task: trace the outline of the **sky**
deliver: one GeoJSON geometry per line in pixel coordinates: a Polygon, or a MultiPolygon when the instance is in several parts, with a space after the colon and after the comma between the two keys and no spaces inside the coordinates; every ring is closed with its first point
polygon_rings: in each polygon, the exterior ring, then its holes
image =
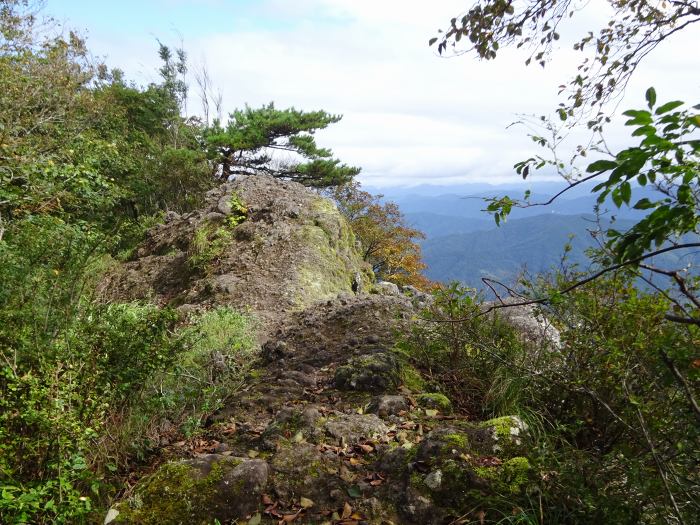
{"type": "MultiPolygon", "coordinates": [[[[319,145],[331,148],[344,163],[362,167],[361,182],[374,187],[451,184],[473,182],[498,184],[517,182],[513,164],[538,152],[522,126],[508,126],[522,114],[550,113],[558,106],[557,87],[571,77],[581,56],[571,49],[571,40],[601,26],[608,5],[603,0],[591,0],[564,32],[551,64],[544,68],[523,65],[527,55],[515,50],[504,50],[495,61],[480,61],[470,55],[441,59],[427,40],[470,5],[469,1],[367,0],[125,0],[111,3],[81,0],[46,0],[46,13],[86,36],[92,53],[140,84],[157,81],[157,40],[174,47],[182,45],[188,54],[191,70],[205,65],[222,94],[225,113],[246,104],[255,107],[273,101],[276,106],[343,114],[342,121],[317,134],[319,145]]],[[[618,110],[642,107],[644,90],[654,84],[661,102],[678,99],[697,103],[700,84],[700,36],[693,26],[656,49],[637,71],[618,110]]],[[[611,145],[622,146],[629,139],[618,124],[607,130],[611,145]]],[[[201,113],[196,93],[191,92],[188,110],[191,114],[201,113]]]]}

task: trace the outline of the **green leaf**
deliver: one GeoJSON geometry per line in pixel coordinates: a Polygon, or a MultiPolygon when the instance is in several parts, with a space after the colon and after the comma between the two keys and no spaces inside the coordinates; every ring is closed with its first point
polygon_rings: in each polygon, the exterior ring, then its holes
{"type": "Polygon", "coordinates": [[[623,182],[620,187],[620,194],[622,199],[625,203],[629,205],[630,200],[632,191],[631,186],[629,182],[623,182]]]}
{"type": "Polygon", "coordinates": [[[350,497],[355,499],[359,498],[363,495],[362,494],[361,490],[358,485],[353,485],[349,487],[348,486],[347,492],[350,497]]]}
{"type": "Polygon", "coordinates": [[[666,113],[683,105],[685,103],[681,101],[673,101],[662,105],[656,109],[655,114],[660,115],[666,113]]]}
{"type": "Polygon", "coordinates": [[[650,86],[646,92],[646,96],[645,94],[646,99],[649,109],[652,109],[656,102],[656,92],[654,88],[650,86]]]}
{"type": "Polygon", "coordinates": [[[431,46],[439,39],[435,37],[434,37],[429,40],[429,46],[431,46]]]}
{"type": "Polygon", "coordinates": [[[633,208],[635,209],[644,210],[652,208],[656,207],[655,206],[648,198],[642,198],[635,204],[633,208]]]}
{"type": "Polygon", "coordinates": [[[603,159],[591,163],[588,167],[586,171],[590,173],[607,171],[615,168],[618,166],[617,162],[603,159]]]}

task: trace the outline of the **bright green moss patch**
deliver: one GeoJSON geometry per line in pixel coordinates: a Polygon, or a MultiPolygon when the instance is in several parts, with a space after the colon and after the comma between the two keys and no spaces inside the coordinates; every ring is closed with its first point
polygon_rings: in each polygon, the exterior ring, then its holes
{"type": "Polygon", "coordinates": [[[530,466],[528,459],[524,457],[516,457],[504,462],[501,466],[485,467],[478,467],[474,470],[479,476],[492,482],[493,490],[500,493],[506,493],[515,494],[519,493],[528,481],[530,466]]]}
{"type": "Polygon", "coordinates": [[[401,380],[404,386],[413,392],[420,392],[425,388],[426,384],[419,371],[411,365],[407,364],[402,364],[400,373],[401,375],[401,380]]]}
{"type": "Polygon", "coordinates": [[[429,408],[433,408],[448,413],[452,411],[452,404],[448,397],[440,393],[424,393],[417,396],[416,398],[418,405],[429,408]]]}

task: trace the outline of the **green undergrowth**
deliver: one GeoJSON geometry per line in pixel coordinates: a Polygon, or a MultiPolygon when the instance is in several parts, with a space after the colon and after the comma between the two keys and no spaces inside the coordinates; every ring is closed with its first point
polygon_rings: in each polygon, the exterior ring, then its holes
{"type": "Polygon", "coordinates": [[[208,413],[216,409],[240,386],[255,356],[254,321],[249,317],[225,308],[203,314],[186,325],[176,311],[145,303],[102,304],[94,291],[107,261],[106,250],[118,242],[85,224],[69,224],[57,218],[32,218],[6,231],[0,243],[0,382],[0,523],[92,523],[113,493],[113,488],[136,461],[144,460],[160,440],[195,432],[208,413]]]}

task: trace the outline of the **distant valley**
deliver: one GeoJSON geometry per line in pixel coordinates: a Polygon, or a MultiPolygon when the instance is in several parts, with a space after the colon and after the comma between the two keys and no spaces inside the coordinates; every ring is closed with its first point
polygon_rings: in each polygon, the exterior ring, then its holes
{"type": "MultiPolygon", "coordinates": [[[[566,258],[566,265],[576,264],[582,270],[591,266],[585,251],[597,244],[591,234],[597,227],[593,213],[595,198],[590,192],[592,185],[582,185],[563,195],[548,206],[535,206],[524,209],[515,209],[504,225],[497,227],[492,217],[484,211],[486,204],[483,197],[501,195],[522,198],[525,188],[532,191],[531,202],[544,202],[561,189],[561,184],[543,183],[527,187],[521,186],[492,186],[478,184],[449,187],[423,187],[404,189],[371,189],[399,205],[409,224],[425,233],[427,238],[422,242],[424,260],[427,265],[426,276],[440,282],[458,281],[475,288],[483,289],[482,277],[489,277],[511,284],[523,270],[533,275],[560,266],[566,243],[572,247],[566,258]]],[[[614,218],[616,229],[625,231],[643,216],[642,212],[628,208],[618,209],[608,203],[602,207],[602,219],[608,226],[614,218]]],[[[635,198],[660,198],[648,188],[636,188],[635,198]]],[[[670,254],[665,257],[664,264],[678,263],[678,257],[699,257],[687,254],[670,254]]]]}

